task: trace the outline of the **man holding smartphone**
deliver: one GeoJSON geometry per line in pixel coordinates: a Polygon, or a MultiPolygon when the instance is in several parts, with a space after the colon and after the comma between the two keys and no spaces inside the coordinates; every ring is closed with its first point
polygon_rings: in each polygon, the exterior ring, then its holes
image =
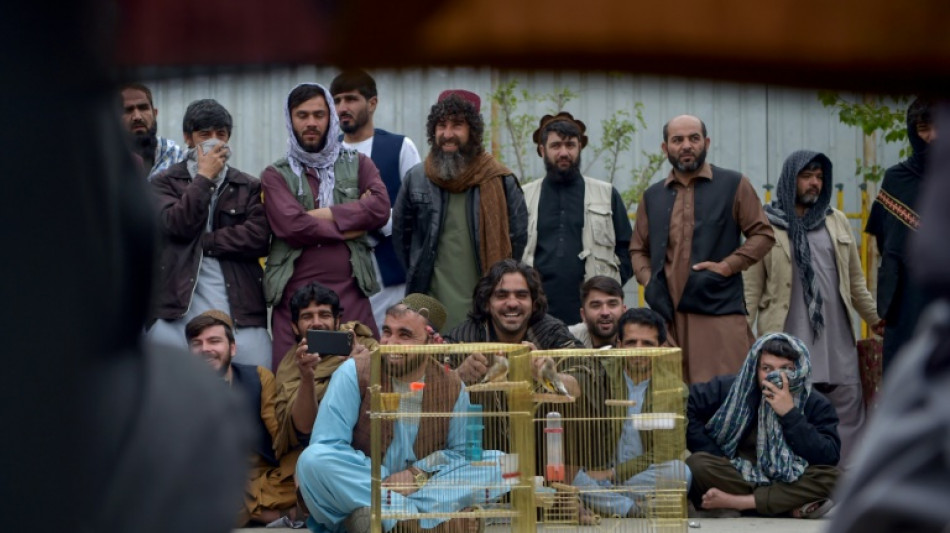
{"type": "Polygon", "coordinates": [[[319,405],[322,400],[333,373],[350,356],[374,350],[378,344],[367,326],[357,321],[340,324],[340,318],[343,310],[336,292],[316,282],[312,282],[297,290],[290,299],[291,326],[297,342],[283,357],[278,367],[276,375],[277,391],[275,405],[277,418],[286,430],[277,436],[277,445],[288,449],[297,456],[309,443],[319,405]],[[350,336],[352,350],[347,354],[328,355],[321,346],[308,343],[308,332],[332,332],[350,336]]]}

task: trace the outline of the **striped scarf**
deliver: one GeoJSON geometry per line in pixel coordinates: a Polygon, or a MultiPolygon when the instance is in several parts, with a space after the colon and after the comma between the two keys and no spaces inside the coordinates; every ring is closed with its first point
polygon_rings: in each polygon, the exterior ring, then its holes
{"type": "MultiPolygon", "coordinates": [[[[798,480],[808,465],[806,460],[796,455],[787,444],[779,417],[763,397],[757,377],[757,369],[763,344],[771,339],[780,338],[789,342],[799,355],[795,371],[786,373],[796,409],[802,409],[811,391],[811,369],[808,350],[799,339],[784,333],[772,333],[759,338],[752,347],[723,404],[706,425],[706,429],[746,481],[759,485],[767,485],[776,482],[790,483],[798,480]],[[736,454],[741,439],[753,416],[757,416],[756,464],[736,454]]],[[[781,377],[778,372],[772,372],[767,377],[770,381],[781,383],[781,377]]]]}
{"type": "Polygon", "coordinates": [[[784,163],[781,175],[778,182],[775,201],[765,207],[765,212],[771,224],[787,231],[795,263],[801,279],[804,299],[810,323],[817,340],[824,327],[822,312],[823,298],[819,289],[812,262],[810,247],[807,236],[808,232],[823,226],[831,211],[830,204],[832,184],[832,166],[830,161],[824,154],[806,150],[799,150],[788,156],[784,163]],[[795,211],[797,192],[797,176],[811,161],[817,161],[821,164],[824,177],[823,185],[817,203],[809,208],[800,218],[795,211]]]}

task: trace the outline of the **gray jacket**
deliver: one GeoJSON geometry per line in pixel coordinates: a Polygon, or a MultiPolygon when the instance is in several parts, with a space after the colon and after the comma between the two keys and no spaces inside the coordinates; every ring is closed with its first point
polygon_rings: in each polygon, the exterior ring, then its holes
{"type": "MultiPolygon", "coordinates": [[[[437,254],[438,243],[445,217],[444,207],[447,203],[449,193],[435,185],[425,174],[425,162],[418,164],[407,173],[399,192],[393,212],[393,241],[397,255],[407,271],[406,293],[428,292],[437,254]]],[[[522,256],[527,240],[527,210],[522,191],[515,175],[507,175],[503,177],[509,217],[509,233],[514,259],[522,256]]],[[[472,235],[479,274],[484,274],[481,270],[479,228],[479,208],[480,196],[478,187],[472,187],[466,194],[467,214],[472,235]]]]}

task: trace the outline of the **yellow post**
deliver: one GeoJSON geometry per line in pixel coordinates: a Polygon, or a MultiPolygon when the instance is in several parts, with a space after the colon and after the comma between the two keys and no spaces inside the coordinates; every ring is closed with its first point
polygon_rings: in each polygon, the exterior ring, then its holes
{"type": "Polygon", "coordinates": [[[772,184],[766,183],[764,186],[765,191],[764,198],[764,203],[767,204],[771,203],[771,192],[774,187],[772,184]]]}
{"type": "MultiPolygon", "coordinates": [[[[870,279],[869,274],[871,266],[871,261],[873,260],[869,244],[869,235],[863,230],[866,226],[869,213],[867,182],[862,182],[859,186],[861,193],[860,228],[861,240],[861,247],[860,252],[862,260],[862,267],[866,282],[870,279]]],[[[868,324],[862,320],[862,326],[861,328],[862,338],[868,338],[868,324]]]]}
{"type": "Polygon", "coordinates": [[[638,306],[642,308],[642,307],[646,306],[645,305],[644,286],[638,284],[638,306]]]}
{"type": "Polygon", "coordinates": [[[839,183],[834,185],[837,190],[837,210],[844,212],[844,201],[843,184],[839,183]]]}

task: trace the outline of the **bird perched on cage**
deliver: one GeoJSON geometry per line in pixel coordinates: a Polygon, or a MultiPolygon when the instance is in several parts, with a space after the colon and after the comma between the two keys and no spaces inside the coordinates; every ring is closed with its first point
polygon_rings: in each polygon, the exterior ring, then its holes
{"type": "Polygon", "coordinates": [[[509,369],[509,364],[506,357],[500,354],[494,354],[494,364],[491,366],[482,380],[481,383],[495,382],[504,381],[507,377],[509,369]]]}
{"type": "Polygon", "coordinates": [[[547,358],[543,361],[539,374],[540,384],[550,393],[561,394],[567,396],[571,396],[563,382],[560,379],[553,359],[547,358]]]}

